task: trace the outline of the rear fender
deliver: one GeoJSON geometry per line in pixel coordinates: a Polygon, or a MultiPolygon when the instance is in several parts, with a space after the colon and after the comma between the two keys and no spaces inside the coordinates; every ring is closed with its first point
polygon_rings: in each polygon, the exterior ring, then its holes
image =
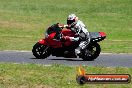
{"type": "Polygon", "coordinates": [[[102,37],[106,37],[106,33],[104,32],[99,32],[100,36],[102,37]]]}
{"type": "Polygon", "coordinates": [[[105,39],[106,37],[106,33],[104,32],[90,32],[90,34],[92,42],[99,42],[105,39]]]}

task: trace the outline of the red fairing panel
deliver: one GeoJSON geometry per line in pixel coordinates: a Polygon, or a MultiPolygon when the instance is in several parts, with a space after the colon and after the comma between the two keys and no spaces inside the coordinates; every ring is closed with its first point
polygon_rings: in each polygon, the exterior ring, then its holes
{"type": "Polygon", "coordinates": [[[67,36],[74,37],[75,35],[75,33],[69,29],[65,29],[67,30],[62,30],[62,34],[65,36],[67,36]]]}
{"type": "Polygon", "coordinates": [[[52,32],[54,33],[49,34],[48,38],[45,39],[47,43],[47,45],[51,46],[53,48],[57,48],[62,47],[62,43],[60,41],[54,40],[54,38],[56,34],[56,32],[52,32]]]}
{"type": "Polygon", "coordinates": [[[69,37],[74,37],[75,36],[75,32],[74,32],[69,29],[64,29],[66,30],[62,30],[62,34],[64,35],[66,40],[64,44],[66,46],[70,46],[72,44],[72,40],[71,42],[69,37]]]}
{"type": "Polygon", "coordinates": [[[70,30],[63,30],[62,33],[64,36],[66,41],[65,42],[60,42],[62,41],[57,40],[54,38],[56,34],[56,32],[54,32],[48,35],[48,37],[44,39],[39,40],[39,43],[42,44],[49,46],[51,46],[53,48],[58,48],[62,47],[62,43],[63,43],[64,46],[68,46],[72,44],[72,42],[70,40],[69,36],[72,37],[76,34],[70,30]]]}
{"type": "Polygon", "coordinates": [[[57,48],[62,47],[62,43],[59,41],[58,41],[51,39],[47,39],[48,45],[49,45],[53,48],[57,48]]]}
{"type": "Polygon", "coordinates": [[[52,32],[54,33],[49,34],[48,39],[53,39],[55,37],[56,33],[57,32],[52,32]]]}

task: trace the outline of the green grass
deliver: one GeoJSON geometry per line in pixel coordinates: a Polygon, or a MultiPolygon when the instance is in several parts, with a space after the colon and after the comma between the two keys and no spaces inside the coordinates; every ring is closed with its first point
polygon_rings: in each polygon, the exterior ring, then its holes
{"type": "MultiPolygon", "coordinates": [[[[60,22],[65,24],[68,14],[74,13],[84,22],[87,27],[89,31],[103,31],[107,33],[107,39],[100,43],[102,48],[102,52],[126,53],[132,53],[132,0],[65,0],[67,1],[61,0],[0,0],[0,50],[31,50],[33,45],[40,39],[43,38],[43,34],[46,28],[50,25],[54,23],[60,22]]],[[[48,88],[79,88],[77,87],[84,88],[116,88],[114,87],[121,88],[131,88],[132,84],[94,84],[90,84],[81,86],[77,84],[75,80],[76,76],[76,67],[72,67],[60,65],[45,66],[41,65],[27,64],[20,64],[0,63],[0,88],[43,88],[41,87],[48,88]]],[[[112,73],[126,73],[132,75],[132,68],[120,67],[97,67],[85,66],[87,73],[103,74],[112,73]]]]}
{"type": "MultiPolygon", "coordinates": [[[[0,66],[0,88],[116,88],[114,87],[121,88],[130,88],[132,87],[132,83],[126,84],[86,84],[82,86],[76,83],[76,81],[77,67],[73,66],[75,67],[70,66],[60,65],[44,66],[44,65],[26,64],[17,64],[5,63],[1,63],[0,66]]],[[[94,67],[88,66],[83,66],[87,73],[92,74],[116,74],[128,74],[132,75],[132,68],[120,67],[102,67],[92,66],[94,67]]]]}
{"type": "Polygon", "coordinates": [[[13,0],[0,0],[0,50],[31,50],[35,42],[44,37],[43,36],[44,30],[50,25],[54,23],[60,22],[65,24],[68,14],[73,13],[74,13],[86,24],[89,31],[103,31],[107,33],[107,39],[101,43],[102,51],[102,52],[131,53],[132,51],[132,24],[131,26],[132,20],[132,0],[69,0],[65,1],[61,0],[13,0]]]}

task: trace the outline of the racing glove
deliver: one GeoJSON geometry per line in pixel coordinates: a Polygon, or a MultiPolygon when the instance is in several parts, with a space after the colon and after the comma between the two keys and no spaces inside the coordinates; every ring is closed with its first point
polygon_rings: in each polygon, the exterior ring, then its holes
{"type": "Polygon", "coordinates": [[[76,41],[74,42],[79,41],[79,37],[69,37],[70,39],[70,41],[76,41]]]}

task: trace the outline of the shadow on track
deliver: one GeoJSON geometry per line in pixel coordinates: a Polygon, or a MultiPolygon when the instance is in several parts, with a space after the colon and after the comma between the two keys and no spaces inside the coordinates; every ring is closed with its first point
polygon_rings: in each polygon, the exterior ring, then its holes
{"type": "Polygon", "coordinates": [[[67,58],[69,59],[47,59],[50,60],[58,60],[63,61],[61,60],[68,61],[82,61],[84,60],[72,59],[67,58]]]}
{"type": "Polygon", "coordinates": [[[37,58],[33,57],[35,58],[28,58],[31,59],[39,59],[37,58]]]}
{"type": "MultiPolygon", "coordinates": [[[[54,61],[52,60],[57,61],[84,61],[82,60],[76,59],[66,58],[68,59],[63,58],[65,59],[56,59],[58,58],[54,59],[46,58],[42,60],[50,60],[54,61]]],[[[36,59],[40,60],[40,59],[33,57],[35,58],[28,58],[31,59],[35,59],[38,60],[36,59]]]]}

